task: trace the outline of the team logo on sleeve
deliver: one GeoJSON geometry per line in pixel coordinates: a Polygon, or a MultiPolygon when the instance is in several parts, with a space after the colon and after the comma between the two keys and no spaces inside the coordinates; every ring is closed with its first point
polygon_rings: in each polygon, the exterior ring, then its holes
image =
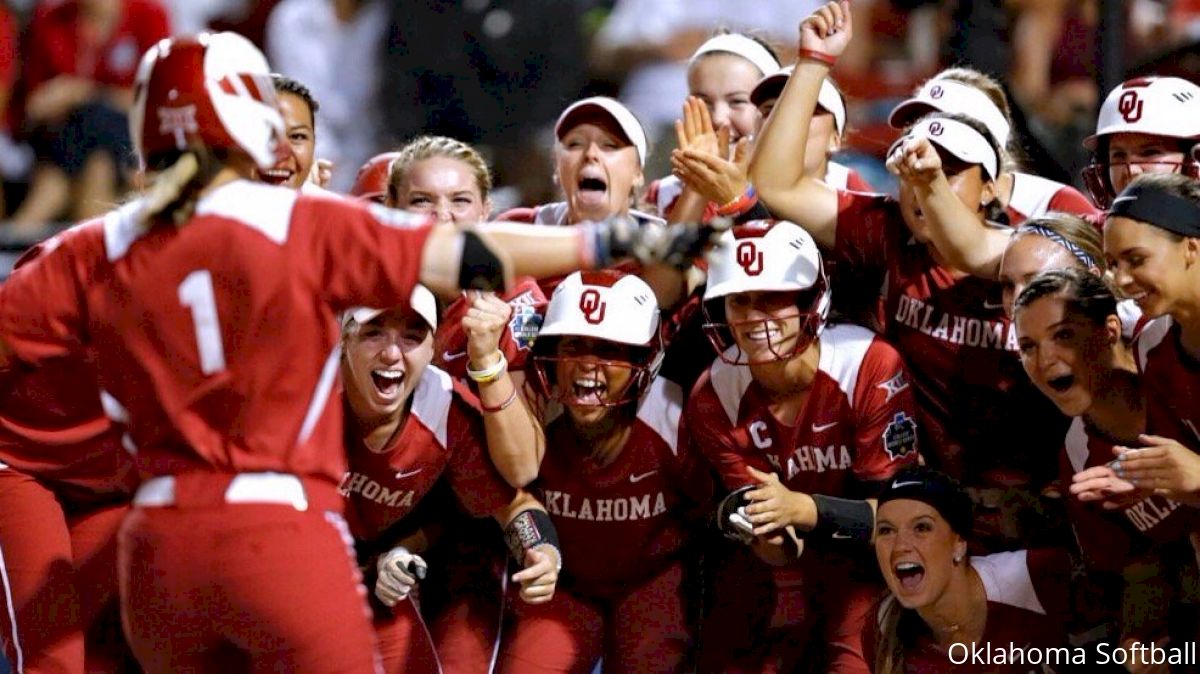
{"type": "Polygon", "coordinates": [[[895,461],[916,454],[918,443],[916,421],[901,410],[895,414],[885,429],[883,435],[884,447],[891,460],[895,461]]]}
{"type": "Polygon", "coordinates": [[[882,389],[886,392],[885,402],[890,402],[895,396],[909,387],[909,383],[906,378],[903,370],[896,373],[893,377],[875,386],[882,389]]]}

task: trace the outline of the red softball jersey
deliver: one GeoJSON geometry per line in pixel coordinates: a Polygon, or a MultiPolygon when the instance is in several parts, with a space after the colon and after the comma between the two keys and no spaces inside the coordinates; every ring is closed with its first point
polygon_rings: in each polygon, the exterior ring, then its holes
{"type": "Polygon", "coordinates": [[[511,503],[517,492],[499,476],[486,454],[486,440],[481,418],[469,401],[470,393],[443,371],[433,366],[427,366],[414,390],[409,414],[402,428],[385,448],[376,452],[365,446],[361,439],[347,439],[349,469],[339,489],[348,502],[347,517],[355,538],[371,541],[408,515],[444,474],[459,501],[467,512],[476,517],[488,516],[498,509],[511,503]]]}
{"type": "Polygon", "coordinates": [[[140,216],[140,200],[102,216],[98,225],[75,228],[48,241],[40,258],[19,269],[0,288],[0,336],[18,359],[35,365],[87,349],[96,357],[99,385],[112,396],[111,414],[127,424],[130,443],[143,476],[205,471],[228,473],[275,471],[317,478],[336,484],[345,473],[340,402],[333,393],[338,377],[340,345],[339,312],[356,305],[381,306],[406,305],[418,277],[431,219],[332,197],[302,195],[292,190],[241,180],[220,186],[200,199],[190,220],[181,226],[146,226],[140,216]]]}
{"type": "Polygon", "coordinates": [[[640,400],[631,432],[615,461],[602,467],[590,458],[590,448],[570,430],[565,411],[547,429],[547,449],[538,479],[531,486],[554,521],[563,552],[563,586],[589,598],[620,596],[663,570],[681,557],[695,529],[695,522],[707,512],[712,493],[711,480],[703,464],[689,446],[683,424],[683,393],[679,386],[661,377],[656,378],[640,400]]]}
{"type": "Polygon", "coordinates": [[[840,191],[838,195],[838,218],[834,258],[859,268],[880,270],[884,277],[884,333],[905,357],[915,388],[925,456],[944,460],[942,467],[959,473],[950,461],[965,460],[967,477],[998,467],[1031,471],[1048,482],[1056,473],[1055,459],[1068,422],[1054,406],[1032,386],[1016,355],[1017,334],[1002,306],[1000,284],[945,268],[935,261],[928,247],[916,241],[906,226],[897,201],[891,197],[840,191]]]}

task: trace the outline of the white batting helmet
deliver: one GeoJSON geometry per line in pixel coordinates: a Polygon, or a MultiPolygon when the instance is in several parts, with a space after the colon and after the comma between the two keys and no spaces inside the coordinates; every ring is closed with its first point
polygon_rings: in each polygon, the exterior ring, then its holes
{"type": "Polygon", "coordinates": [[[797,306],[800,323],[800,333],[794,346],[785,352],[779,349],[777,344],[769,344],[771,354],[778,360],[786,360],[803,351],[819,336],[827,320],[831,298],[820,254],[811,236],[803,229],[792,222],[759,220],[743,224],[725,232],[709,262],[708,285],[704,295],[705,330],[721,358],[734,364],[748,364],[740,350],[732,356],[725,352],[737,342],[733,336],[734,329],[742,324],[770,322],[766,320],[743,321],[736,326],[729,323],[725,315],[723,299],[727,296],[750,292],[800,292],[797,306]]]}
{"type": "MultiPolygon", "coordinates": [[[[1084,169],[1083,175],[1085,183],[1095,202],[1102,207],[1108,207],[1116,192],[1111,182],[1107,142],[1108,138],[1117,133],[1132,133],[1179,139],[1184,142],[1200,140],[1200,87],[1190,81],[1175,77],[1145,77],[1127,80],[1110,92],[1102,105],[1098,116],[1096,132],[1084,140],[1083,145],[1094,153],[1092,163],[1084,169]]],[[[1190,147],[1181,148],[1186,157],[1177,170],[1193,178],[1200,174],[1195,161],[1190,156],[1190,147]]],[[[1125,164],[1140,162],[1121,162],[1125,164]]]]}
{"type": "Polygon", "coordinates": [[[601,360],[611,365],[631,368],[635,377],[619,399],[595,403],[607,406],[635,400],[649,384],[661,364],[662,350],[658,304],[652,290],[641,278],[612,270],[574,272],[559,284],[551,297],[531,360],[535,373],[534,382],[545,397],[564,399],[569,392],[554,393],[553,366],[564,361],[581,359],[580,357],[562,356],[555,352],[556,337],[585,337],[647,349],[645,358],[634,364],[601,360]]]}
{"type": "Polygon", "coordinates": [[[139,159],[144,164],[158,155],[200,145],[212,148],[238,149],[247,153],[262,170],[272,167],[289,150],[284,138],[284,126],[266,59],[250,41],[235,33],[222,32],[165,38],[147,51],[139,65],[134,87],[135,100],[130,115],[130,132],[139,159]]]}

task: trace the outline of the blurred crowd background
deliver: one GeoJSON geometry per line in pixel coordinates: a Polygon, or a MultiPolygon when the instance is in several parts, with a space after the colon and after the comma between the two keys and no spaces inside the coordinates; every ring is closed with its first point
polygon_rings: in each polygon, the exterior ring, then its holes
{"type": "MultiPolygon", "coordinates": [[[[776,45],[785,59],[795,52],[798,22],[820,3],[809,0],[0,0],[0,242],[10,256],[62,224],[106,211],[137,181],[126,124],[137,63],[142,51],[167,34],[219,29],[236,30],[262,46],[274,68],[307,84],[318,99],[317,156],[334,162],[332,189],[345,190],[364,159],[422,133],[448,135],[477,145],[493,165],[500,188],[493,198],[496,208],[549,201],[551,126],[565,104],[584,95],[609,94],[624,100],[648,129],[653,147],[647,177],[666,175],[674,135],[670,130],[686,95],[685,60],[717,28],[752,31],[776,45]]],[[[1087,161],[1079,141],[1093,130],[1100,94],[1141,69],[1196,79],[1200,69],[1200,0],[854,0],[855,23],[871,35],[855,41],[834,72],[850,103],[849,162],[881,189],[892,183],[878,158],[898,133],[886,124],[887,112],[920,82],[948,64],[968,64],[1003,81],[1017,105],[1016,118],[1029,142],[1024,158],[1039,175],[1078,184],[1079,169],[1087,161]]]]}

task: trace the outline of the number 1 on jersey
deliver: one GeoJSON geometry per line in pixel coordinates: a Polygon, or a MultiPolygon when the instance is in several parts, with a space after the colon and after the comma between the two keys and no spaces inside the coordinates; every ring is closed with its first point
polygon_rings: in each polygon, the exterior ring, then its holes
{"type": "Polygon", "coordinates": [[[189,274],[178,287],[178,296],[182,305],[190,309],[193,321],[202,372],[208,375],[224,370],[226,365],[212,279],[209,270],[198,270],[189,274]]]}

